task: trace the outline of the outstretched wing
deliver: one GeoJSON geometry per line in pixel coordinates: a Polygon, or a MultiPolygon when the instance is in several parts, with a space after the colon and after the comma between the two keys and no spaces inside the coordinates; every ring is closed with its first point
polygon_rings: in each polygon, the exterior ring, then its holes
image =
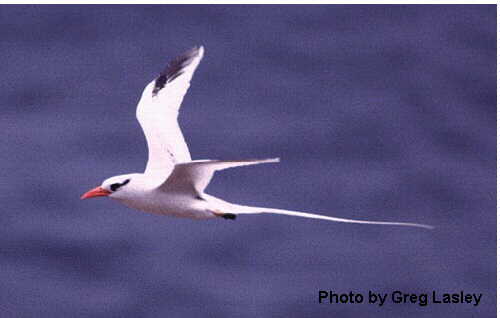
{"type": "Polygon", "coordinates": [[[235,167],[265,163],[279,162],[279,158],[273,158],[273,159],[229,161],[215,160],[199,160],[177,164],[169,177],[160,187],[162,190],[172,190],[190,193],[196,196],[202,196],[206,187],[207,187],[215,172],[224,169],[235,167]]]}
{"type": "Polygon", "coordinates": [[[148,158],[145,173],[157,179],[166,180],[177,163],[191,161],[190,153],[177,121],[179,109],[183,99],[190,85],[190,81],[203,55],[204,51],[203,46],[192,49],[171,61],[158,77],[146,86],[138,105],[136,115],[145,135],[148,146],[148,158]]]}

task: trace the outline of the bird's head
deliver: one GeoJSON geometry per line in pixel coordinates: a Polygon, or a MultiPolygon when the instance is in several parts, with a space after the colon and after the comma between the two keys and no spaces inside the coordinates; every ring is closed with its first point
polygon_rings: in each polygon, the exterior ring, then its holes
{"type": "Polygon", "coordinates": [[[82,195],[80,199],[85,199],[102,196],[108,196],[114,198],[119,198],[126,195],[127,191],[132,189],[131,183],[134,178],[137,174],[126,174],[112,177],[107,179],[99,186],[95,188],[90,190],[82,195]]]}

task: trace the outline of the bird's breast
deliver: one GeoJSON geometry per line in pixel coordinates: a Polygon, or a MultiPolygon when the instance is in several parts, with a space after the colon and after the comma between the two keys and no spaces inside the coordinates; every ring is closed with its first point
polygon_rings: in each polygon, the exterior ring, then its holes
{"type": "Polygon", "coordinates": [[[207,202],[198,198],[185,194],[172,192],[152,191],[149,193],[144,193],[143,195],[121,200],[123,204],[135,209],[145,212],[156,214],[187,218],[193,218],[197,219],[204,218],[209,218],[214,217],[212,213],[208,211],[208,207],[207,202]]]}

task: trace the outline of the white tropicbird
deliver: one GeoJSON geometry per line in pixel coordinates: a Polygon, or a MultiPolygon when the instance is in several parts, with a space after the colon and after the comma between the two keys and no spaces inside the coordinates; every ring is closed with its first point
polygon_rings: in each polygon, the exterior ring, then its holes
{"type": "Polygon", "coordinates": [[[145,87],[138,105],[136,115],[145,135],[148,146],[148,161],[144,173],[134,173],[112,177],[104,181],[101,185],[83,194],[81,199],[103,196],[107,196],[135,209],[157,214],[196,219],[205,219],[219,217],[226,219],[235,219],[238,214],[272,213],[348,223],[394,225],[419,227],[429,229],[433,226],[413,223],[368,221],[347,219],[279,209],[246,206],[230,203],[205,193],[205,189],[216,171],[228,168],[265,163],[279,162],[279,158],[258,160],[192,160],[186,144],[177,121],[179,109],[190,84],[191,79],[204,54],[204,47],[192,49],[171,61],[160,75],[145,87]]]}

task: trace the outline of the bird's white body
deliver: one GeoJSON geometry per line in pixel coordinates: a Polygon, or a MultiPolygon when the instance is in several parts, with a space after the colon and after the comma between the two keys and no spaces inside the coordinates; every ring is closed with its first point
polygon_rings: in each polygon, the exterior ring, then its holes
{"type": "Polygon", "coordinates": [[[139,173],[120,176],[131,180],[127,185],[118,191],[112,193],[107,196],[131,208],[150,213],[164,215],[187,218],[194,218],[196,219],[214,217],[211,213],[205,211],[207,207],[204,201],[194,199],[189,193],[180,191],[166,191],[160,188],[158,184],[153,181],[147,174],[140,174],[139,173]]]}
{"type": "Polygon", "coordinates": [[[206,201],[196,200],[184,193],[174,192],[167,192],[153,189],[148,191],[143,191],[140,195],[127,198],[113,198],[129,207],[146,212],[155,214],[171,216],[185,218],[202,219],[213,218],[217,216],[210,212],[210,207],[206,201]]]}
{"type": "Polygon", "coordinates": [[[187,146],[177,121],[178,113],[184,96],[189,88],[191,79],[204,54],[203,46],[191,50],[171,61],[165,70],[154,80],[146,86],[139,102],[136,115],[145,135],[148,145],[148,160],[145,172],[116,176],[105,180],[102,185],[84,194],[81,199],[99,196],[107,196],[135,209],[156,214],[195,219],[204,219],[220,217],[233,219],[239,214],[273,213],[348,223],[369,224],[396,225],[430,228],[430,226],[413,223],[387,222],[354,220],[294,211],[246,206],[230,203],[205,193],[205,189],[216,171],[229,168],[264,163],[278,162],[278,159],[222,161],[218,160],[192,160],[187,146]]]}

